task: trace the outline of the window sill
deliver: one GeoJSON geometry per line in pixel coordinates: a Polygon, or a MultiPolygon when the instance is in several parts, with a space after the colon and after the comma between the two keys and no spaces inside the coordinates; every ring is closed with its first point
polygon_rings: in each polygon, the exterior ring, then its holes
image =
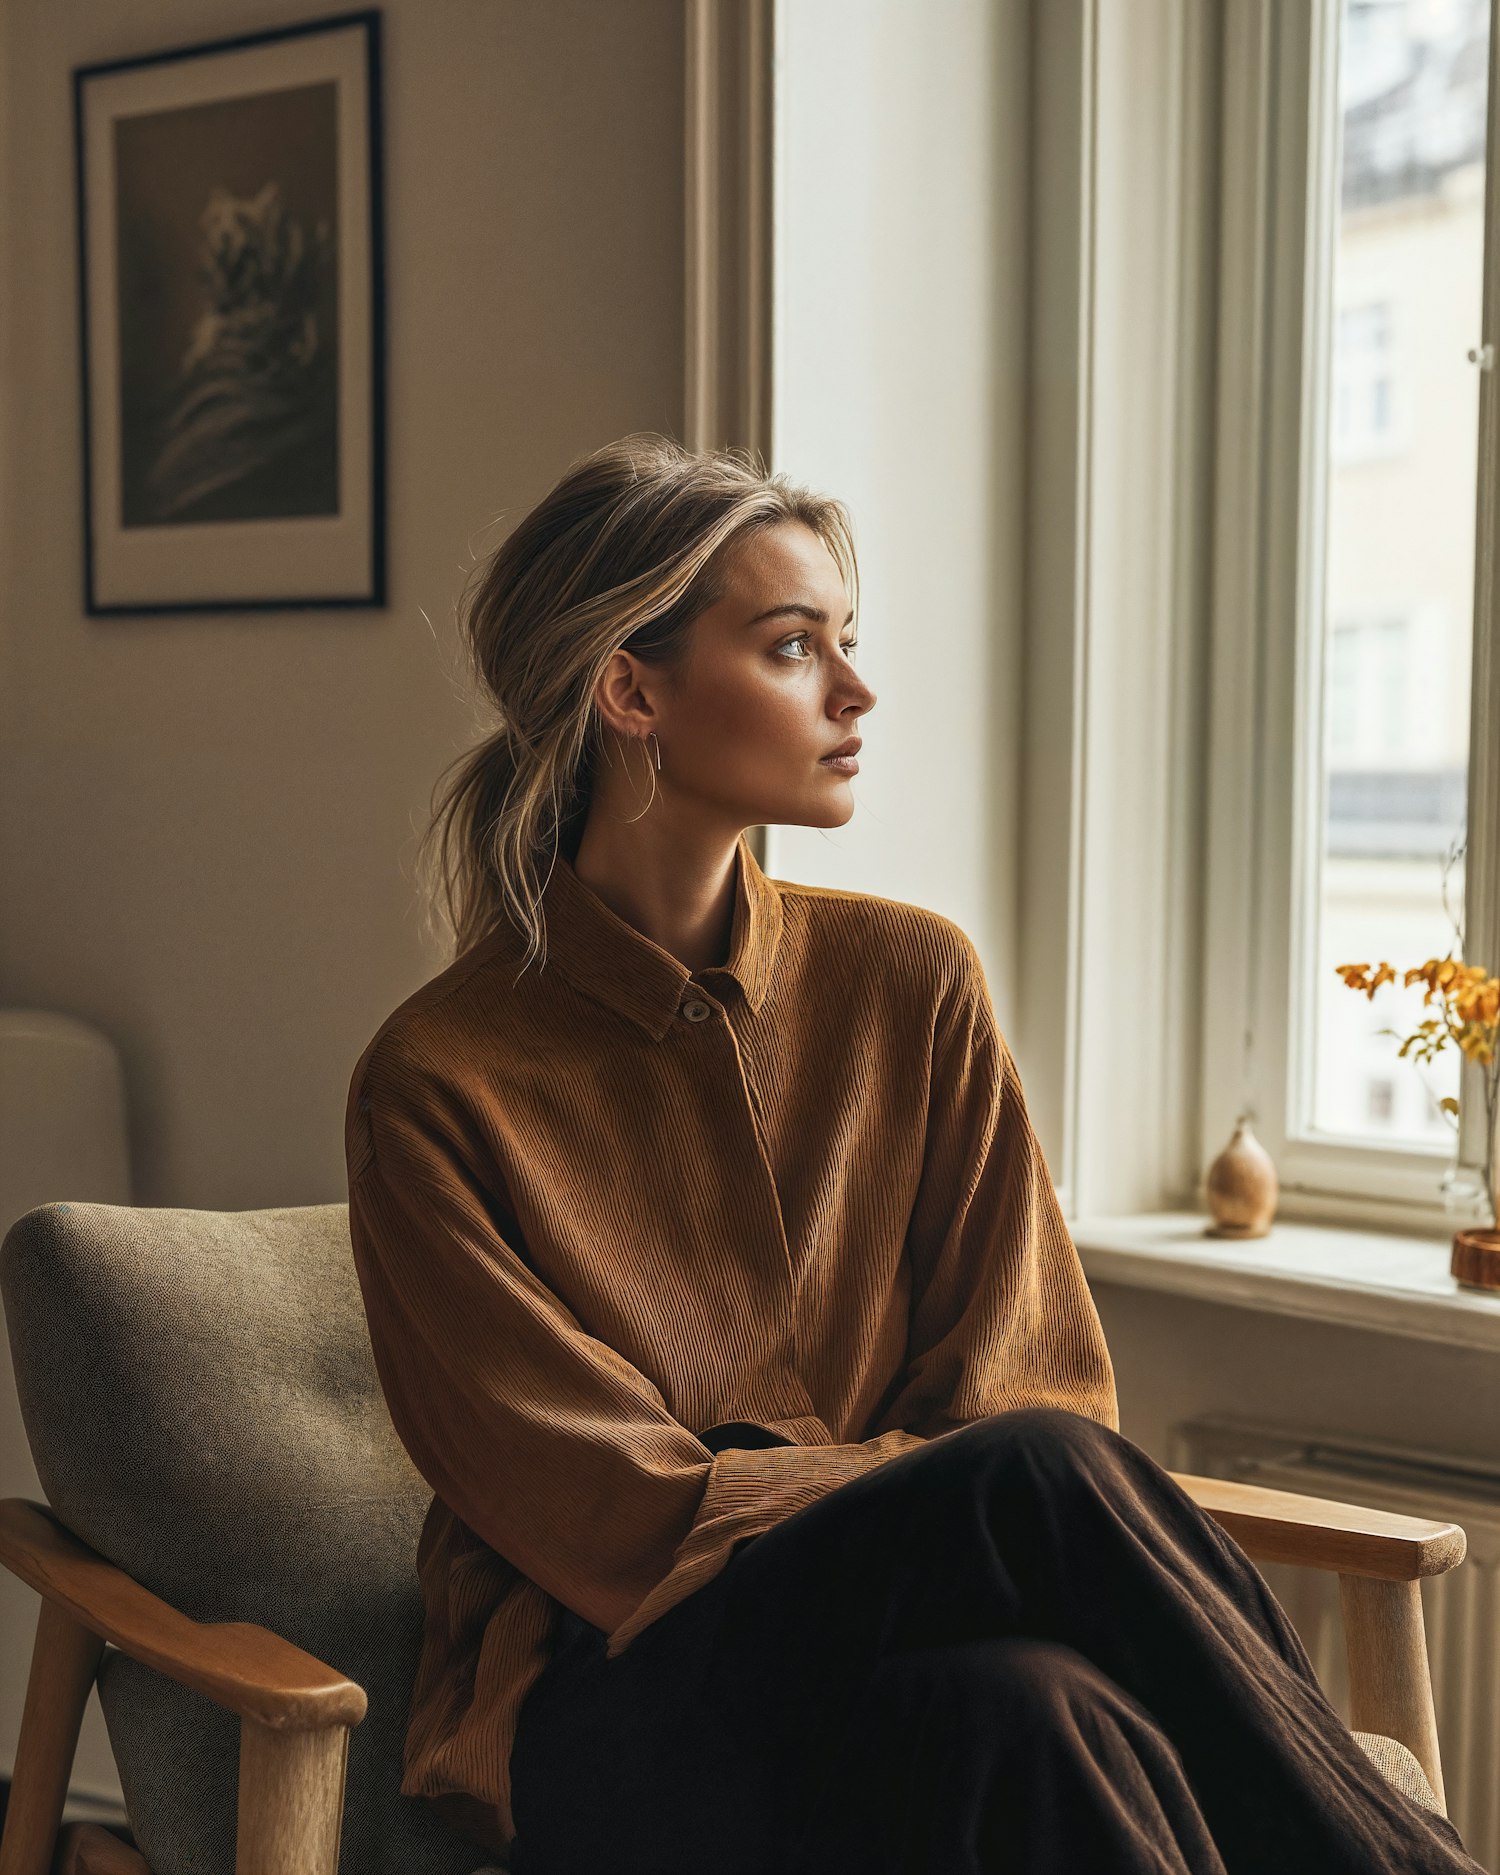
{"type": "Polygon", "coordinates": [[[1462,1288],[1449,1271],[1451,1240],[1290,1221],[1274,1223],[1265,1238],[1234,1240],[1204,1236],[1209,1217],[1192,1211],[1132,1216],[1069,1220],[1068,1227],[1090,1282],[1114,1283],[1457,1346],[1500,1351],[1500,1296],[1462,1288]]]}

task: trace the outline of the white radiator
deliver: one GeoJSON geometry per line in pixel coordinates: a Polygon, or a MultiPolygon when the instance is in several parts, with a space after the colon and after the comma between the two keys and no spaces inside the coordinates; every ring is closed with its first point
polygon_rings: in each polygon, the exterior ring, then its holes
{"type": "MultiPolygon", "coordinates": [[[[1456,1523],[1467,1533],[1466,1561],[1444,1575],[1423,1579],[1421,1589],[1448,1811],[1473,1858],[1488,1870],[1500,1870],[1500,1466],[1410,1447],[1388,1447],[1341,1435],[1225,1416],[1203,1416],[1172,1427],[1167,1464],[1174,1471],[1238,1480],[1456,1523]]],[[[1332,1571],[1258,1562],[1257,1566],[1297,1629],[1331,1702],[1349,1723],[1348,1676],[1337,1577],[1332,1571]]]]}

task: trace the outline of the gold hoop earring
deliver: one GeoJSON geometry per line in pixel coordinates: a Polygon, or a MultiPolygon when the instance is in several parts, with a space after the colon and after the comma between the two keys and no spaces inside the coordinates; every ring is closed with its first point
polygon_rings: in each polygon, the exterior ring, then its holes
{"type": "Polygon", "coordinates": [[[643,746],[646,739],[657,743],[655,769],[653,771],[648,756],[648,771],[651,775],[652,785],[652,795],[639,815],[628,817],[632,822],[643,817],[653,803],[656,797],[656,791],[655,772],[660,770],[661,765],[659,745],[654,732],[647,732],[646,736],[640,739],[643,746]]]}

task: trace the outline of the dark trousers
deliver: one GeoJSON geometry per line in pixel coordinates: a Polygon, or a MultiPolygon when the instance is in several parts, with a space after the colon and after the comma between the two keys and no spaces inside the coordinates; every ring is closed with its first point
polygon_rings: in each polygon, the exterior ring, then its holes
{"type": "Polygon", "coordinates": [[[990,1415],[859,1477],[736,1548],[718,1577],[657,1620],[611,1661],[602,1632],[568,1612],[559,1649],[522,1704],[512,1762],[516,1875],[1173,1875],[1483,1875],[1450,1822],[1405,1798],[1373,1764],[1321,1690],[1297,1632],[1244,1552],[1147,1453],[1122,1435],[1065,1409],[1036,1407],[990,1415]]]}

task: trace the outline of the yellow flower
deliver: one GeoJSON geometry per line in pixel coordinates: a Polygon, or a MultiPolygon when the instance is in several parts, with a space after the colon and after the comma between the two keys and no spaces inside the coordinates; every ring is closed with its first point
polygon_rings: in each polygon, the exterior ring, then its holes
{"type": "MultiPolygon", "coordinates": [[[[1402,1058],[1415,1049],[1419,1059],[1430,1061],[1451,1037],[1468,1059],[1487,1067],[1495,1061],[1500,1041],[1500,977],[1490,975],[1482,966],[1466,964],[1450,956],[1442,959],[1432,958],[1403,972],[1402,981],[1407,988],[1418,982],[1425,983],[1424,1005],[1439,999],[1443,1006],[1442,1016],[1424,1019],[1401,1043],[1398,1052],[1402,1058]]],[[[1396,982],[1396,971],[1384,960],[1374,969],[1367,963],[1344,963],[1334,967],[1347,987],[1365,992],[1370,999],[1383,982],[1396,982]]],[[[1458,1112],[1457,1102],[1448,1097],[1439,1103],[1446,1111],[1458,1112]]],[[[1396,1037],[1396,1030],[1383,1030],[1396,1037]]]]}
{"type": "Polygon", "coordinates": [[[1366,964],[1347,964],[1334,966],[1348,987],[1364,990],[1372,1000],[1376,990],[1383,982],[1395,980],[1395,972],[1388,962],[1382,961],[1373,977],[1369,976],[1370,966],[1366,964]]]}

